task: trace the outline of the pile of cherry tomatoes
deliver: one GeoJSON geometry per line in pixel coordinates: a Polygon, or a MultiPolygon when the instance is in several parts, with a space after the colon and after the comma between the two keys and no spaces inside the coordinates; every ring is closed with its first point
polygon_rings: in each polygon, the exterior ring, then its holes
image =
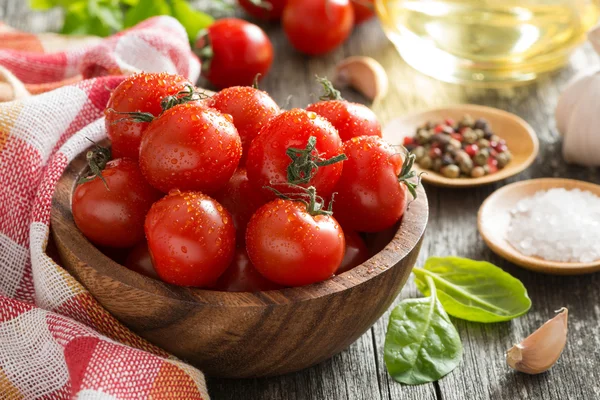
{"type": "MultiPolygon", "coordinates": [[[[343,44],[351,33],[353,27],[372,17],[374,13],[373,0],[238,0],[239,4],[253,17],[269,21],[281,20],[283,29],[291,45],[302,53],[314,56],[328,53],[343,44]]],[[[220,88],[239,85],[251,85],[258,73],[262,78],[268,73],[274,58],[273,47],[269,38],[259,26],[238,18],[224,18],[216,21],[205,31],[200,34],[195,45],[203,66],[203,74],[215,87],[220,88]]]]}
{"type": "Polygon", "coordinates": [[[359,232],[377,232],[394,226],[405,212],[410,191],[414,197],[412,163],[415,158],[381,140],[380,123],[368,107],[343,100],[327,80],[322,80],[326,92],[322,100],[303,109],[282,110],[268,94],[253,87],[231,87],[207,97],[183,77],[161,73],[141,73],[128,78],[115,89],[105,111],[107,132],[111,142],[111,151],[96,145],[87,153],[90,173],[82,177],[73,194],[72,209],[76,225],[89,240],[100,247],[128,249],[126,267],[172,284],[232,291],[254,291],[304,285],[325,280],[364,262],[370,256],[359,232]]]}

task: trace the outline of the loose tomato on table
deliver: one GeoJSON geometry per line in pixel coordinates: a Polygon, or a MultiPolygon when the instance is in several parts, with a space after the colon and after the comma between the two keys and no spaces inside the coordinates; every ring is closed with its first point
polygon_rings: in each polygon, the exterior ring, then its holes
{"type": "Polygon", "coordinates": [[[247,173],[244,168],[240,168],[234,174],[225,187],[214,196],[217,201],[230,212],[236,229],[238,246],[244,244],[247,224],[250,219],[256,210],[266,203],[266,199],[263,197],[262,193],[250,184],[247,177],[247,173]]]}
{"type": "Polygon", "coordinates": [[[375,15],[374,6],[374,0],[351,0],[352,5],[354,13],[354,24],[357,25],[362,23],[370,19],[375,15]]]}
{"type": "Polygon", "coordinates": [[[127,257],[125,262],[125,266],[129,269],[151,278],[160,279],[154,268],[151,256],[149,251],[147,242],[143,241],[136,245],[129,253],[127,257]]]}
{"type": "Polygon", "coordinates": [[[324,78],[318,78],[318,81],[323,85],[324,93],[320,98],[322,101],[309,105],[305,110],[314,112],[328,120],[337,130],[342,141],[346,141],[354,137],[366,135],[377,136],[382,137],[381,126],[376,116],[371,109],[361,104],[349,102],[343,99],[339,91],[334,88],[330,81],[324,78]]]}
{"type": "Polygon", "coordinates": [[[233,18],[226,18],[215,21],[197,41],[196,46],[203,64],[203,74],[215,87],[224,88],[232,86],[250,86],[258,74],[260,79],[267,74],[273,61],[273,47],[268,37],[260,27],[244,20],[233,18]]]}
{"type": "Polygon", "coordinates": [[[116,87],[112,94],[105,111],[105,123],[108,136],[111,140],[113,158],[119,158],[126,157],[137,160],[142,136],[153,116],[158,116],[162,111],[161,102],[165,97],[175,95],[187,87],[192,85],[188,80],[181,76],[164,73],[139,73],[129,77],[116,87]],[[144,120],[143,115],[136,118],[128,117],[128,113],[149,113],[144,120]]]}
{"type": "Polygon", "coordinates": [[[320,55],[335,49],[347,39],[353,27],[354,16],[352,7],[349,0],[288,0],[283,12],[282,20],[283,28],[290,42],[298,51],[310,55],[320,55]]]}
{"type": "Polygon", "coordinates": [[[246,235],[246,246],[249,258],[260,273],[268,279],[285,286],[300,286],[322,281],[331,277],[339,267],[344,256],[345,242],[343,231],[338,223],[329,211],[322,209],[322,201],[315,201],[314,188],[308,188],[312,200],[307,203],[284,199],[273,200],[260,208],[253,216],[248,224],[246,235]]]}
{"type": "Polygon", "coordinates": [[[393,226],[403,215],[408,203],[408,194],[416,195],[416,184],[409,180],[416,175],[411,169],[414,162],[414,155],[410,155],[403,160],[403,156],[393,147],[379,137],[371,136],[363,136],[354,138],[344,143],[344,152],[348,158],[344,163],[342,175],[335,188],[336,195],[333,210],[338,220],[344,228],[361,232],[377,232],[393,226]]]}
{"type": "Polygon", "coordinates": [[[90,162],[98,173],[77,186],[73,194],[72,205],[73,218],[77,226],[88,239],[97,245],[121,248],[130,247],[143,240],[144,236],[144,218],[153,203],[160,198],[160,193],[148,184],[143,177],[136,162],[126,158],[105,162],[109,158],[107,149],[96,148],[90,162]]]}
{"type": "Polygon", "coordinates": [[[155,269],[160,278],[166,282],[182,286],[209,287],[213,285],[230,264],[235,252],[235,230],[231,217],[226,209],[213,199],[199,192],[182,192],[174,190],[153,205],[147,215],[145,223],[145,232],[155,269]]]}
{"type": "Polygon", "coordinates": [[[254,292],[281,289],[283,286],[270,281],[260,274],[251,263],[244,245],[237,248],[232,264],[227,269],[218,280],[213,289],[218,290],[232,292],[254,292]]]}
{"type": "Polygon", "coordinates": [[[213,194],[225,186],[238,166],[242,151],[240,138],[230,117],[196,102],[177,105],[166,111],[152,122],[144,134],[140,148],[140,168],[144,176],[151,185],[166,193],[173,189],[202,191],[207,194],[213,194]]]}
{"type": "Polygon", "coordinates": [[[275,198],[274,194],[264,187],[271,186],[282,192],[287,192],[291,189],[284,184],[287,182],[305,187],[314,186],[319,194],[324,197],[330,196],[342,172],[342,163],[334,161],[343,159],[342,150],[342,142],[335,128],[326,120],[315,113],[299,109],[294,109],[282,113],[271,119],[258,136],[253,140],[249,150],[246,166],[249,181],[257,190],[261,190],[267,198],[275,198]],[[294,175],[294,179],[290,181],[290,174],[294,175]]]}
{"type": "Polygon", "coordinates": [[[345,230],[347,231],[344,231],[346,247],[344,257],[336,273],[336,274],[340,274],[349,270],[361,264],[369,259],[369,251],[364,241],[357,232],[345,230]]]}
{"type": "Polygon", "coordinates": [[[238,0],[238,2],[247,13],[256,18],[263,20],[272,21],[280,19],[287,0],[238,0]]]}
{"type": "Polygon", "coordinates": [[[222,90],[211,97],[207,102],[208,105],[225,114],[230,114],[233,118],[233,122],[239,133],[242,143],[242,158],[240,161],[240,166],[244,166],[246,161],[248,150],[252,141],[271,118],[280,113],[280,108],[270,96],[265,92],[252,87],[244,86],[237,86],[222,90]]]}

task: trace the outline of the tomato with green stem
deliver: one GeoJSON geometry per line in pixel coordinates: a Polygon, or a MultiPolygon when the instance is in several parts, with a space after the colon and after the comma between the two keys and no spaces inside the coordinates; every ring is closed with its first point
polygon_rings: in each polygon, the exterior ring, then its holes
{"type": "Polygon", "coordinates": [[[233,117],[233,122],[240,136],[242,143],[242,158],[240,161],[240,166],[244,166],[247,158],[247,153],[253,139],[258,135],[260,131],[268,122],[272,118],[280,113],[280,108],[270,96],[265,92],[249,86],[237,86],[224,89],[214,95],[207,101],[207,105],[233,117]]]}
{"type": "Polygon", "coordinates": [[[248,224],[246,235],[246,246],[249,257],[257,270],[269,280],[285,286],[301,286],[325,280],[333,276],[340,265],[344,256],[345,242],[343,231],[330,210],[323,207],[323,199],[317,196],[314,187],[310,187],[302,193],[297,193],[274,200],[261,207],[253,216],[248,224]]]}
{"type": "Polygon", "coordinates": [[[337,193],[334,205],[335,216],[344,228],[360,232],[377,232],[391,227],[400,220],[407,207],[409,194],[415,198],[418,178],[412,168],[414,161],[415,155],[400,154],[396,149],[379,137],[373,136],[359,136],[344,143],[344,152],[348,158],[345,162],[342,175],[335,188],[337,193]]]}
{"type": "Polygon", "coordinates": [[[233,261],[226,271],[221,275],[213,289],[231,292],[254,292],[281,289],[283,286],[268,280],[258,272],[249,259],[245,246],[238,246],[233,261]]]}
{"type": "Polygon", "coordinates": [[[88,152],[88,160],[92,166],[93,175],[82,179],[74,191],[72,201],[72,211],[75,224],[88,239],[96,245],[123,248],[130,247],[144,239],[144,219],[147,212],[155,201],[160,198],[160,193],[148,184],[143,177],[136,162],[125,158],[109,161],[108,149],[97,150],[88,152]]]}
{"type": "Polygon", "coordinates": [[[305,110],[314,112],[328,120],[337,130],[342,141],[346,141],[354,137],[366,135],[377,136],[382,137],[381,126],[376,116],[371,109],[361,104],[349,102],[343,99],[340,92],[334,88],[331,82],[325,78],[321,78],[317,77],[317,81],[323,85],[324,92],[320,99],[322,101],[309,105],[305,110]]]}
{"type": "Polygon", "coordinates": [[[322,197],[329,197],[342,171],[342,162],[346,158],[342,153],[342,142],[335,128],[326,120],[315,113],[299,109],[294,109],[282,113],[271,119],[258,136],[252,141],[249,151],[246,165],[249,181],[257,190],[261,190],[267,198],[275,198],[274,194],[264,187],[271,186],[281,191],[289,190],[287,183],[298,185],[303,187],[314,186],[322,197]]]}
{"type": "Polygon", "coordinates": [[[190,82],[182,76],[163,73],[138,73],[130,76],[118,85],[113,92],[105,110],[105,123],[108,136],[112,144],[111,149],[114,158],[128,157],[137,161],[141,139],[153,116],[158,116],[162,111],[161,102],[165,97],[175,95],[183,90],[188,86],[193,86],[190,82]],[[130,113],[138,113],[138,118],[127,117],[130,113]]]}
{"type": "Polygon", "coordinates": [[[151,185],[166,193],[173,189],[202,191],[207,194],[213,194],[225,186],[238,166],[242,151],[240,138],[230,116],[221,113],[196,102],[192,102],[177,105],[169,109],[151,123],[143,137],[140,148],[140,168],[144,176],[151,185]]]}
{"type": "Polygon", "coordinates": [[[235,229],[230,215],[226,209],[213,199],[199,192],[182,192],[174,190],[154,204],[146,216],[145,231],[149,249],[156,272],[163,281],[180,286],[211,287],[231,263],[235,252],[235,229]]]}
{"type": "Polygon", "coordinates": [[[262,78],[268,73],[273,61],[273,48],[270,40],[263,30],[256,25],[237,18],[225,18],[216,21],[204,32],[199,35],[196,45],[202,64],[202,74],[215,86],[219,89],[234,86],[251,86],[257,74],[262,78]]]}
{"type": "Polygon", "coordinates": [[[310,55],[321,55],[333,50],[343,43],[349,36],[353,27],[354,17],[353,10],[349,0],[288,0],[283,12],[282,21],[284,31],[290,42],[298,51],[310,55]]]}
{"type": "Polygon", "coordinates": [[[281,17],[285,6],[288,0],[238,0],[238,2],[243,9],[249,14],[255,18],[268,21],[272,21],[279,20],[281,17]]]}

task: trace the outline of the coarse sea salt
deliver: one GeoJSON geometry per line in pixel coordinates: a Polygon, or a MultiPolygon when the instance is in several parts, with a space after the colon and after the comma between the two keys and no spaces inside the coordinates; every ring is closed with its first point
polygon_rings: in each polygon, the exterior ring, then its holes
{"type": "Polygon", "coordinates": [[[520,200],[511,211],[511,220],[507,235],[507,241],[521,253],[528,256],[536,256],[550,261],[587,263],[600,259],[600,197],[586,191],[557,188],[545,191],[541,191],[530,197],[520,200]]]}

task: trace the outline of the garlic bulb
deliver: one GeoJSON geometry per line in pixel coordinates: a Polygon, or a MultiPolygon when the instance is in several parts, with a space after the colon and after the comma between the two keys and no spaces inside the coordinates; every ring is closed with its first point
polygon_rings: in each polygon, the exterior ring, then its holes
{"type": "MultiPolygon", "coordinates": [[[[600,71],[596,68],[584,72],[575,77],[568,85],[561,95],[556,110],[555,116],[558,130],[564,136],[563,147],[563,156],[566,162],[587,166],[600,166],[600,132],[597,127],[600,123],[600,113],[597,106],[600,102],[600,71]]],[[[590,31],[588,36],[596,51],[600,54],[600,25],[590,31]]]]}
{"type": "Polygon", "coordinates": [[[568,311],[566,308],[562,308],[555,317],[548,321],[520,343],[515,345],[506,352],[506,360],[509,366],[515,370],[529,374],[538,374],[546,371],[554,365],[560,356],[566,343],[567,335],[567,325],[568,311]]]}

